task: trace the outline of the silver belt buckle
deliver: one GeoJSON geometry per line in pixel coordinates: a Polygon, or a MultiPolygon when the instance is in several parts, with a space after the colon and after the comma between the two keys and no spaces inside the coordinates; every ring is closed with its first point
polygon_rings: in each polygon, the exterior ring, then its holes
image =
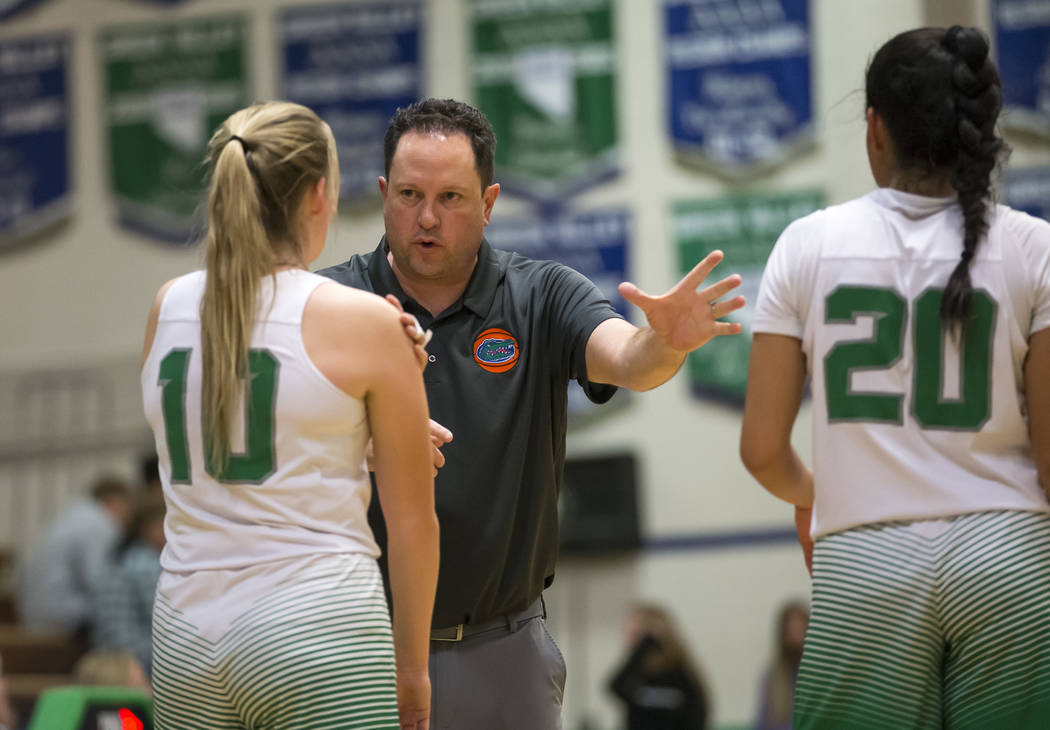
{"type": "Polygon", "coordinates": [[[455,637],[437,637],[431,636],[431,641],[441,641],[458,642],[462,640],[463,636],[463,623],[456,625],[456,632],[455,637]]]}

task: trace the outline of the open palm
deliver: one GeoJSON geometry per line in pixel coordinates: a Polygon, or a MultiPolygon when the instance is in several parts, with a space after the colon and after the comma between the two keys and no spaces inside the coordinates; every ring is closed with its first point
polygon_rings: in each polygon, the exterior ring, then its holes
{"type": "Polygon", "coordinates": [[[741,276],[733,274],[703,289],[698,289],[724,256],[721,251],[714,251],[707,256],[666,293],[659,296],[648,295],[632,283],[626,282],[619,285],[619,293],[629,302],[640,308],[646,316],[650,328],[674,350],[688,352],[699,348],[715,336],[740,333],[741,324],[717,321],[722,317],[744,306],[746,298],[739,296],[723,301],[719,299],[741,284],[741,276]]]}

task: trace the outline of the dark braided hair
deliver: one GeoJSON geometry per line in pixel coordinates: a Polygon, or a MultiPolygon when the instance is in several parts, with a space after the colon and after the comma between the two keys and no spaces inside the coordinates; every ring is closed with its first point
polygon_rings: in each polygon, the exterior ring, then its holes
{"type": "Polygon", "coordinates": [[[898,166],[926,177],[950,170],[950,183],[957,193],[964,220],[963,250],[942,297],[940,314],[943,323],[964,324],[971,314],[972,287],[969,266],[981,238],[988,231],[987,210],[991,195],[991,175],[1009,150],[994,128],[1001,106],[1001,88],[997,70],[989,55],[988,39],[977,28],[956,26],[950,28],[921,28],[897,35],[881,47],[869,65],[866,76],[867,107],[873,109],[884,121],[895,148],[898,166]]]}

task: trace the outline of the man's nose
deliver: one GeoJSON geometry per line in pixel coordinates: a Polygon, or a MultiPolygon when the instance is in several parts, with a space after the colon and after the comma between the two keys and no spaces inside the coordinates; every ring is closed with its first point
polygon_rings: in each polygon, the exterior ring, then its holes
{"type": "Polygon", "coordinates": [[[424,201],[421,207],[419,215],[419,223],[420,227],[426,230],[432,229],[438,225],[439,221],[434,209],[434,203],[431,201],[424,201]]]}

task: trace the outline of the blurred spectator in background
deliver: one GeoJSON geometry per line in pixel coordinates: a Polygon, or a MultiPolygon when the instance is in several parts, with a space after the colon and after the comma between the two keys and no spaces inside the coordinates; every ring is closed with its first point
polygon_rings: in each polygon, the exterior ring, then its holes
{"type": "Polygon", "coordinates": [[[809,619],[809,607],[804,601],[792,601],[781,607],[777,620],[772,663],[763,676],[760,689],[758,714],[755,730],[791,730],[796,680],[802,656],[803,643],[809,619]]]}
{"type": "Polygon", "coordinates": [[[122,687],[134,688],[151,695],[150,684],[145,672],[134,656],[127,652],[111,650],[96,650],[83,655],[74,668],[73,679],[75,685],[122,687]]]}
{"type": "Polygon", "coordinates": [[[626,704],[626,730],[704,730],[710,709],[706,691],[694,664],[668,613],[661,607],[649,604],[636,604],[629,612],[626,623],[627,657],[610,682],[610,690],[626,704]]]}
{"type": "Polygon", "coordinates": [[[3,673],[2,657],[0,657],[0,730],[13,730],[16,726],[16,721],[15,714],[9,699],[6,684],[3,673]]]}
{"type": "Polygon", "coordinates": [[[165,544],[164,524],[165,504],[162,494],[144,490],[136,500],[131,524],[129,545],[118,558],[114,570],[106,577],[99,592],[94,596],[91,644],[94,649],[124,650],[132,654],[148,674],[151,661],[151,630],[153,606],[157,583],[161,572],[160,554],[165,544]]]}
{"type": "Polygon", "coordinates": [[[89,498],[79,499],[49,526],[42,541],[28,550],[19,567],[17,604],[20,620],[25,628],[36,631],[57,631],[86,637],[91,615],[91,599],[113,567],[114,550],[123,537],[130,510],[130,498],[128,486],[124,481],[113,477],[103,477],[94,483],[89,498]]]}
{"type": "Polygon", "coordinates": [[[143,491],[149,493],[155,493],[159,495],[163,495],[163,490],[159,472],[159,460],[155,451],[143,456],[140,461],[140,475],[143,491]]]}

